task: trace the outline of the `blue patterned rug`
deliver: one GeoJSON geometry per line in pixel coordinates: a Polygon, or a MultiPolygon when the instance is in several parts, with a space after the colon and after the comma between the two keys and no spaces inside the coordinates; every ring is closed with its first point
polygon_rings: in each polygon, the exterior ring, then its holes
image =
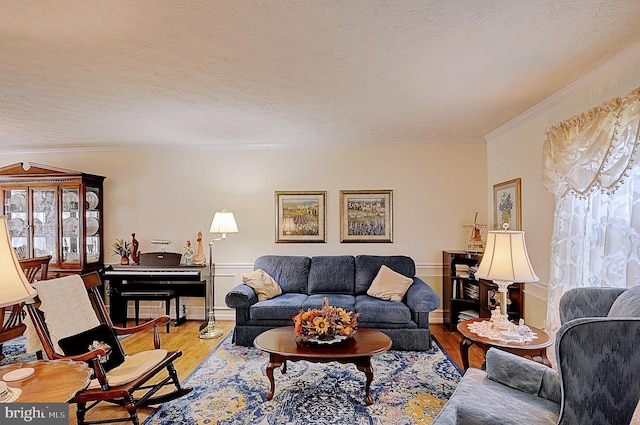
{"type": "Polygon", "coordinates": [[[287,362],[287,374],[282,374],[278,368],[273,372],[276,385],[274,397],[270,402],[265,399],[269,384],[265,371],[269,356],[254,348],[234,346],[229,335],[185,380],[184,385],[195,388],[188,396],[159,406],[142,425],[165,424],[198,424],[319,425],[328,424],[335,425],[430,424],[455,389],[461,377],[461,372],[437,344],[428,352],[390,351],[373,357],[374,377],[370,392],[376,403],[368,407],[364,402],[365,375],[352,365],[342,365],[334,362],[325,364],[310,363],[305,361],[287,362]]]}

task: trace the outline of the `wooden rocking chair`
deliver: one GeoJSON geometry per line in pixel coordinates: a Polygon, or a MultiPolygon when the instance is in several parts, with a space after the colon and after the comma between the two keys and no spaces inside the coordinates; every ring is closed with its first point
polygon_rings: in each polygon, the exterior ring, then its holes
{"type": "Polygon", "coordinates": [[[123,328],[114,326],[107,312],[100,293],[101,280],[97,272],[81,276],[73,275],[34,284],[38,294],[34,303],[26,305],[35,331],[49,360],[64,359],[76,361],[88,361],[94,370],[94,379],[87,389],[79,392],[70,402],[77,404],[76,417],[79,425],[130,421],[135,425],[139,424],[137,409],[142,406],[156,405],[188,394],[193,389],[181,387],[173,362],[183,354],[180,350],[170,351],[160,349],[158,324],[166,324],[169,320],[168,316],[159,317],[135,327],[123,328]],[[155,349],[125,356],[117,336],[132,334],[152,327],[154,331],[153,341],[155,349]],[[86,420],[87,412],[104,400],[125,407],[129,417],[94,420],[86,420]],[[171,392],[157,393],[165,386],[175,387],[171,392]],[[65,305],[57,306],[58,301],[65,305]],[[74,310],[69,310],[71,304],[74,310]]]}

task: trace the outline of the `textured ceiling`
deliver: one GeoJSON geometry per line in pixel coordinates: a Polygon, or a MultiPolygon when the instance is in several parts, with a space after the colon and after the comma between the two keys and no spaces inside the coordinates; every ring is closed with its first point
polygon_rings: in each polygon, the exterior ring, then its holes
{"type": "Polygon", "coordinates": [[[99,1],[77,0],[0,0],[0,153],[38,150],[258,146],[350,145],[482,140],[485,136],[640,40],[640,0],[485,0],[323,0],[202,0],[109,0],[99,1]]]}

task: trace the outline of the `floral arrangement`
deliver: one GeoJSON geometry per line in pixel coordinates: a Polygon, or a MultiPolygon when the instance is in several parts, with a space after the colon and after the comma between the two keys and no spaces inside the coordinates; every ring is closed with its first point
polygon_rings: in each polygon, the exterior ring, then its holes
{"type": "Polygon", "coordinates": [[[329,341],[339,337],[346,338],[353,336],[357,329],[357,319],[360,313],[348,312],[341,308],[328,305],[328,300],[325,296],[321,309],[310,309],[301,312],[292,318],[294,322],[294,332],[297,339],[303,341],[316,340],[325,341],[329,341]]]}
{"type": "Polygon", "coordinates": [[[114,255],[118,255],[121,257],[128,257],[131,253],[131,244],[129,244],[123,239],[116,239],[112,246],[114,255]]]}

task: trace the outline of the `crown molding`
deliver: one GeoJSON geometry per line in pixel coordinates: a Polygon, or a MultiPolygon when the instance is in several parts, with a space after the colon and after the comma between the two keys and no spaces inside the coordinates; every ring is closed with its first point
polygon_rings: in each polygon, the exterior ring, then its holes
{"type": "Polygon", "coordinates": [[[490,143],[494,139],[512,130],[541,112],[550,109],[555,106],[564,101],[571,96],[577,91],[585,88],[597,81],[614,73],[622,70],[632,64],[640,60],[640,42],[637,42],[614,57],[547,98],[485,136],[486,143],[490,143]]]}

